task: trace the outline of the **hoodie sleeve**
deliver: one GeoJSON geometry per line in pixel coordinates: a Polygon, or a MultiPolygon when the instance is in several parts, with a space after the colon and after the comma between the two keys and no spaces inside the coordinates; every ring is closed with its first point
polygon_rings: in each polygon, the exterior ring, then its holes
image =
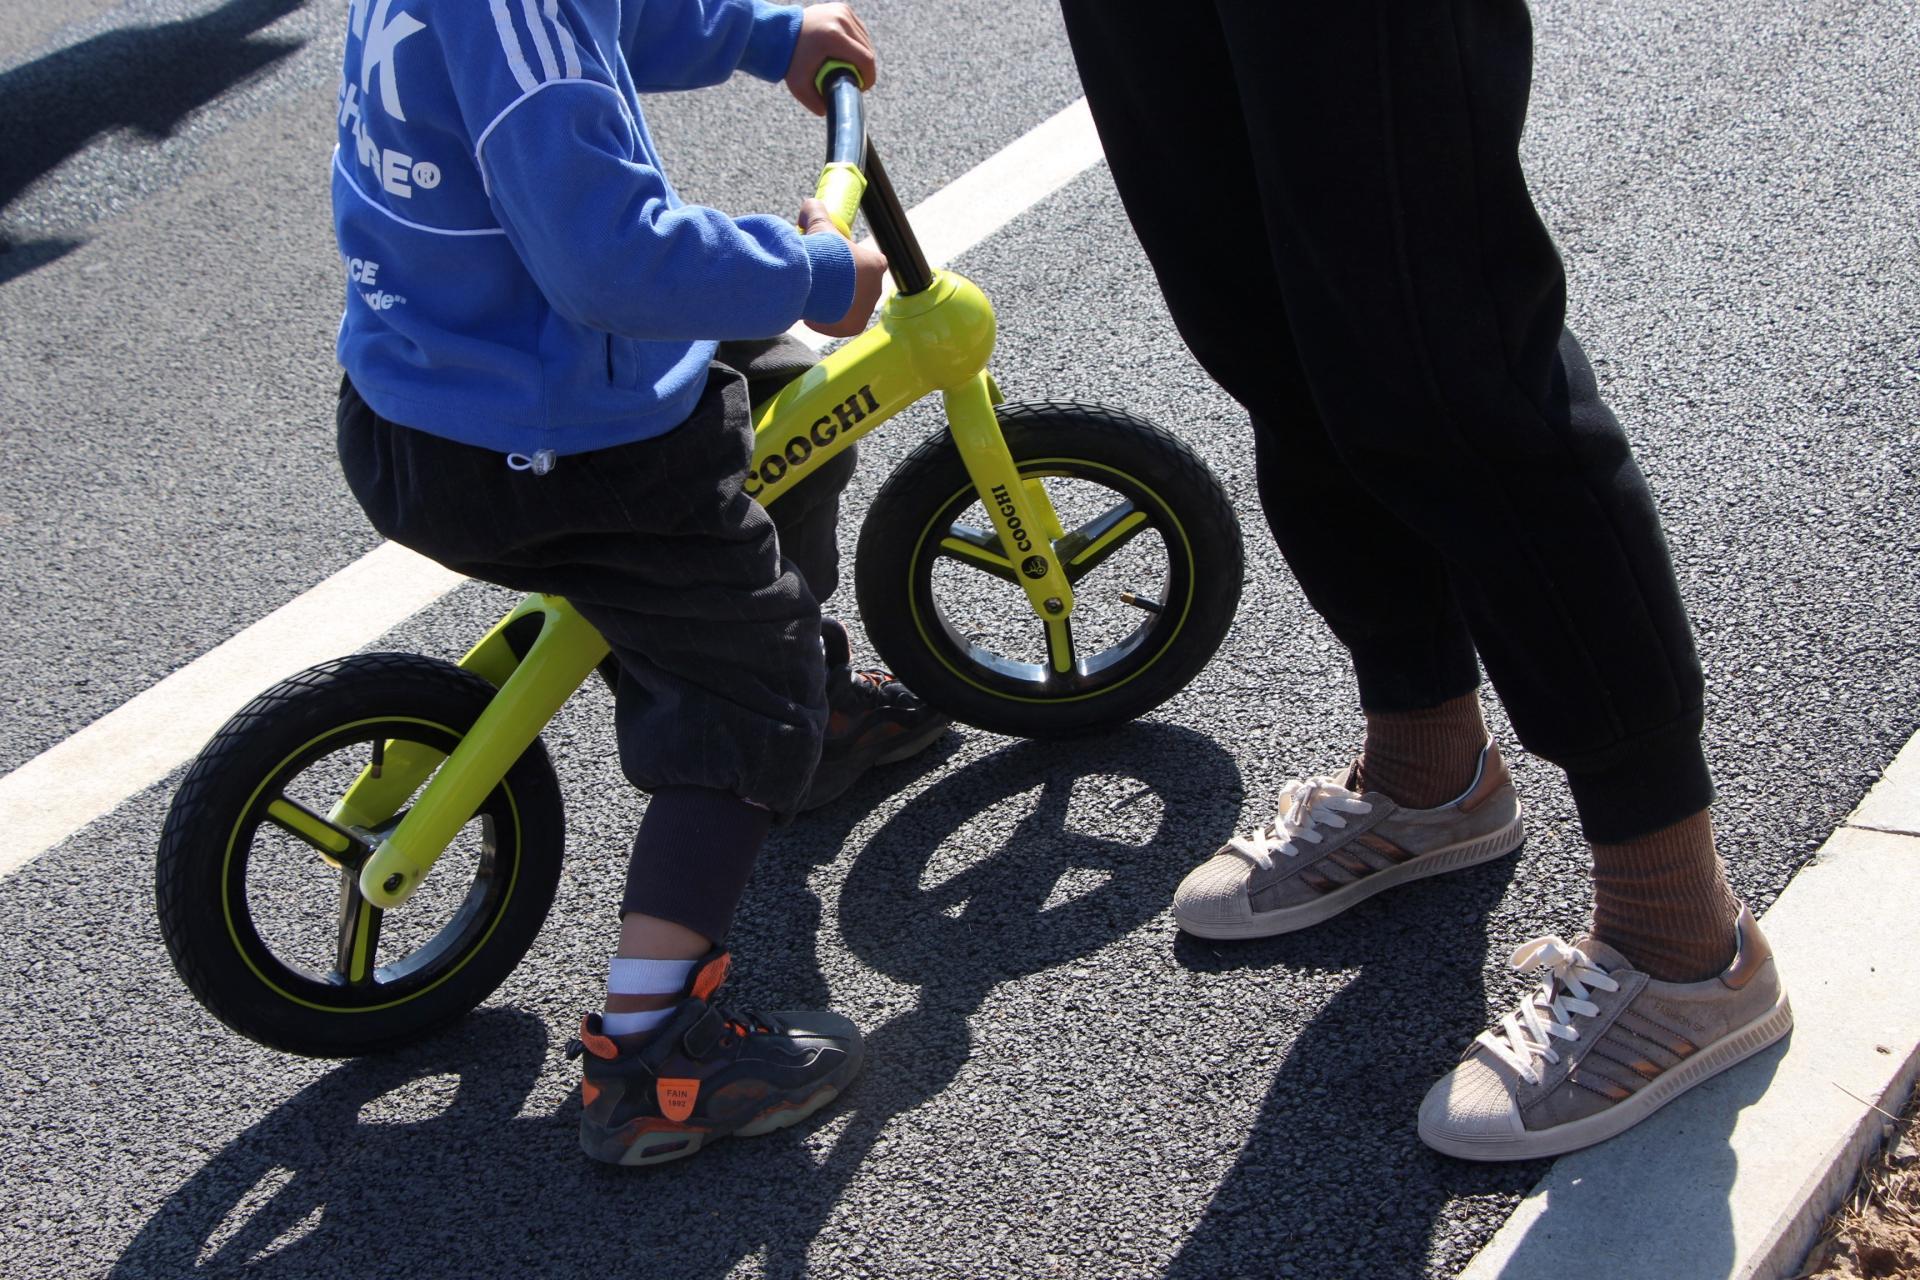
{"type": "MultiPolygon", "coordinates": [[[[850,245],[835,233],[801,234],[785,220],[770,216],[733,217],[710,208],[677,204],[641,142],[641,130],[591,38],[566,38],[554,52],[555,73],[512,52],[524,44],[513,29],[488,22],[448,33],[465,47],[448,46],[449,66],[460,68],[453,87],[474,140],[474,156],[492,209],[533,279],[556,311],[577,323],[643,340],[717,340],[771,336],[802,320],[830,323],[851,307],[856,279],[850,245]]],[[[493,0],[494,15],[514,16],[503,0],[493,0]]]]}
{"type": "Polygon", "coordinates": [[[781,79],[790,66],[801,27],[801,7],[771,4],[763,0],[639,0],[623,14],[622,43],[637,89],[643,92],[699,88],[724,82],[740,69],[768,82],[781,79]]]}
{"type": "Polygon", "coordinates": [[[799,234],[786,220],[770,216],[731,217],[712,208],[672,204],[660,172],[631,158],[640,152],[621,100],[610,87],[572,81],[531,94],[495,123],[478,152],[493,208],[531,274],[556,311],[583,325],[650,341],[766,337],[783,331],[799,319],[827,322],[841,318],[852,304],[855,274],[850,244],[836,233],[799,234]]]}

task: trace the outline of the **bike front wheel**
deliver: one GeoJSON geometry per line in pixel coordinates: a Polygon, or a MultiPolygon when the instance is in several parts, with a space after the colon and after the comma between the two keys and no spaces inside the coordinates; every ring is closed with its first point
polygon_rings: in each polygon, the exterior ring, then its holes
{"type": "Polygon", "coordinates": [[[364,654],[313,667],[258,696],[219,731],[188,770],[166,816],[156,868],[156,900],[162,934],[179,974],[202,1004],[229,1027],[262,1044],[301,1055],[346,1056],[398,1045],[467,1013],[502,982],[532,943],[551,905],[558,881],[564,828],[558,780],[538,740],[520,757],[438,859],[429,877],[401,908],[382,912],[360,896],[355,865],[404,817],[404,806],[373,829],[342,827],[328,813],[359,776],[404,760],[435,762],[450,754],[495,693],[486,680],[444,662],[407,654],[364,654]]]}
{"type": "Polygon", "coordinates": [[[1185,687],[1216,652],[1237,609],[1243,573],[1242,543],[1232,508],[1217,479],[1187,446],[1151,422],[1101,406],[1051,402],[999,405],[996,411],[1012,459],[1051,527],[1044,531],[1075,592],[1075,605],[1064,626],[1043,623],[1020,586],[1020,556],[1002,546],[950,434],[930,438],[886,480],[862,527],[855,567],[856,589],[868,635],[894,673],[930,703],[976,727],[1027,738],[1053,738],[1111,729],[1143,715],[1185,687]]]}

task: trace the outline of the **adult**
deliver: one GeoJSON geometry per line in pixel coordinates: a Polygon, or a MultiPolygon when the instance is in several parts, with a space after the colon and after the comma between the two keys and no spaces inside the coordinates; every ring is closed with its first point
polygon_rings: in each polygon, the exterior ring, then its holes
{"type": "Polygon", "coordinates": [[[1175,8],[1133,0],[1063,0],[1069,35],[1114,179],[1183,338],[1210,375],[1251,414],[1260,496],[1273,535],[1310,601],[1352,655],[1366,728],[1358,760],[1343,773],[1290,782],[1273,823],[1231,841],[1188,876],[1174,897],[1179,924],[1203,937],[1256,937],[1315,925],[1380,889],[1511,853],[1523,838],[1518,802],[1477,700],[1482,662],[1525,747],[1565,769],[1594,858],[1595,917],[1578,943],[1539,938],[1514,955],[1543,978],[1426,1096],[1418,1132],[1432,1147],[1468,1158],[1515,1159],[1557,1154],[1622,1132],[1672,1096],[1684,1061],[1694,1084],[1786,1034],[1792,1018],[1765,939],[1725,882],[1707,811],[1713,790],[1700,742],[1704,682],[1649,490],[1565,320],[1564,276],[1557,251],[1531,203],[1518,155],[1531,76],[1531,23],[1522,0],[1357,0],[1321,6],[1209,0],[1175,8]]]}

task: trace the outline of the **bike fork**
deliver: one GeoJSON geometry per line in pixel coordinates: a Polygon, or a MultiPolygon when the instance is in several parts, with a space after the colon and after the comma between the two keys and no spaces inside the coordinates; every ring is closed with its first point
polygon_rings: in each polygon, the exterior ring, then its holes
{"type": "Polygon", "coordinates": [[[1059,518],[1039,481],[1024,481],[1007,447],[993,408],[995,399],[991,378],[984,372],[943,393],[949,429],[963,462],[1035,613],[1046,625],[1050,666],[1062,675],[1074,668],[1070,621],[1075,596],[1062,564],[1053,553],[1052,540],[1062,535],[1059,518]]]}

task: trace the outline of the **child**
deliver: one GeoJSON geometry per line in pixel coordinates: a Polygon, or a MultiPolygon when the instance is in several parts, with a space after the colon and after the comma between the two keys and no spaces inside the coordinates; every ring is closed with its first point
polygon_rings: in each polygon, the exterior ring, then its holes
{"type": "Polygon", "coordinates": [[[779,525],[742,490],[752,451],[749,382],[761,393],[812,359],[798,343],[773,339],[799,319],[835,337],[859,333],[877,302],[886,262],[876,249],[852,245],[809,200],[798,231],[776,217],[733,217],[680,202],[664,176],[637,93],[717,84],[739,69],[786,85],[809,110],[825,112],[811,76],[826,59],[845,60],[874,82],[872,41],[845,4],[790,9],[752,0],[351,0],[332,183],[335,226],[350,285],[340,336],[339,450],[349,485],[381,533],[466,574],[520,590],[564,595],[605,635],[620,666],[615,717],[624,772],[653,796],[634,845],[605,1014],[583,1018],[582,1146],[596,1159],[636,1165],[688,1155],[713,1138],[787,1126],[831,1100],[860,1068],[863,1042],[852,1023],[829,1013],[732,1016],[711,1003],[728,965],[720,944],[771,821],[828,799],[869,764],[919,750],[947,723],[884,673],[852,672],[843,630],[819,614],[838,573],[833,524],[850,463],[782,500],[779,525]]]}

